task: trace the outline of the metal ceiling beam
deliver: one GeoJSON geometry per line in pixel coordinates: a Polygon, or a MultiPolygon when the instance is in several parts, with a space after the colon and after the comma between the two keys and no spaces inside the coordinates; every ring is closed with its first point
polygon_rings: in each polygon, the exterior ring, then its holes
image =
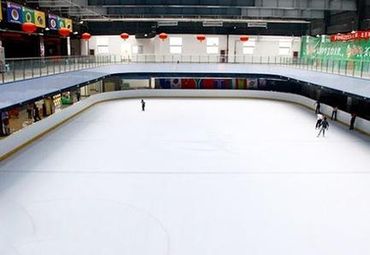
{"type": "Polygon", "coordinates": [[[311,22],[309,21],[303,20],[275,19],[215,19],[193,18],[130,18],[110,17],[106,17],[105,19],[95,18],[85,18],[81,20],[86,21],[96,21],[111,22],[115,21],[132,22],[150,22],[167,21],[190,22],[203,22],[218,21],[226,23],[248,23],[252,22],[271,23],[287,23],[304,24],[308,24],[311,22]]]}

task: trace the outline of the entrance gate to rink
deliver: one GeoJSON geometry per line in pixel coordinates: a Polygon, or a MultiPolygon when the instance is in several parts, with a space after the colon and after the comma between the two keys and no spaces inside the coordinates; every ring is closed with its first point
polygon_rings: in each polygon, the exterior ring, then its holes
{"type": "Polygon", "coordinates": [[[363,78],[370,78],[370,62],[359,60],[334,60],[314,58],[305,58],[277,56],[232,55],[217,54],[199,55],[181,55],[173,54],[169,55],[138,54],[128,57],[113,55],[81,56],[65,56],[57,57],[6,59],[0,66],[1,77],[0,78],[0,83],[5,83],[28,79],[38,77],[92,68],[112,64],[151,63],[213,63],[236,64],[265,64],[281,66],[286,66],[303,69],[363,78]]]}

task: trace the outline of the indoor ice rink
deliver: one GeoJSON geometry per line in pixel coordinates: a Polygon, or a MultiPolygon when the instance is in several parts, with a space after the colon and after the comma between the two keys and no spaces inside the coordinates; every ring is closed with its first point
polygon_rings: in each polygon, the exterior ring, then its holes
{"type": "Polygon", "coordinates": [[[0,255],[370,255],[370,0],[26,0],[1,0],[0,17],[0,255]]]}
{"type": "Polygon", "coordinates": [[[344,125],[332,123],[325,138],[316,136],[318,132],[314,127],[316,118],[313,112],[296,104],[269,100],[249,99],[146,99],[146,110],[142,112],[139,98],[105,102],[92,107],[0,163],[0,232],[1,254],[42,255],[80,254],[84,255],[113,254],[184,254],[318,254],[366,254],[370,252],[369,191],[370,140],[368,136],[350,133],[344,125]]]}

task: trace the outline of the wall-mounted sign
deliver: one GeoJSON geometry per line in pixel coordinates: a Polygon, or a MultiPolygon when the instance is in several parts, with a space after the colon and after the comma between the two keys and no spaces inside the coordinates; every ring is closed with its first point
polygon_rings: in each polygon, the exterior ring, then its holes
{"type": "Polygon", "coordinates": [[[35,24],[37,27],[44,28],[46,27],[45,14],[44,12],[39,11],[35,10],[34,13],[35,20],[35,24]]]}
{"type": "Polygon", "coordinates": [[[57,30],[58,28],[58,17],[55,15],[49,14],[48,17],[48,26],[50,30],[57,30]]]}
{"type": "Polygon", "coordinates": [[[14,3],[8,2],[7,3],[7,21],[11,23],[22,24],[22,6],[14,3]]]}
{"type": "Polygon", "coordinates": [[[22,11],[23,23],[35,23],[34,9],[30,9],[26,7],[22,7],[22,11]]]}

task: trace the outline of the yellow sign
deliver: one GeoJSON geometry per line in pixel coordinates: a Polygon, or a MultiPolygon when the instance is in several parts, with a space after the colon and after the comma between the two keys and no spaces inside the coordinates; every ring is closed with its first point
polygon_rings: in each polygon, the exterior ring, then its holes
{"type": "MultiPolygon", "coordinates": [[[[0,8],[0,20],[1,22],[3,19],[2,12],[2,8],[0,8]]],[[[3,6],[1,4],[1,0],[0,3],[0,7],[3,6]]]]}
{"type": "Polygon", "coordinates": [[[72,33],[73,29],[72,24],[72,20],[70,19],[66,19],[68,18],[64,19],[65,28],[68,28],[72,33]]]}
{"type": "Polygon", "coordinates": [[[46,27],[46,24],[45,13],[40,11],[35,10],[34,12],[35,18],[35,24],[37,27],[44,28],[46,27]]]}

